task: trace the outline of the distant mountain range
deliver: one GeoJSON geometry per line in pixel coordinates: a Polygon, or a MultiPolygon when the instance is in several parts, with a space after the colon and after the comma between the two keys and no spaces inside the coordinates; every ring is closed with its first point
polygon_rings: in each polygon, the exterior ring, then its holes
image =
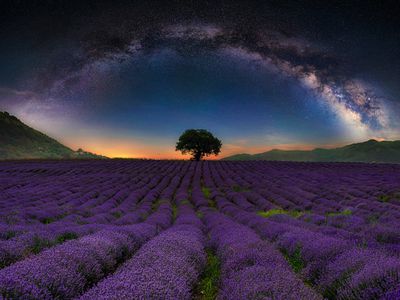
{"type": "Polygon", "coordinates": [[[363,162],[396,163],[400,163],[400,140],[396,141],[385,141],[379,142],[373,139],[365,142],[352,144],[340,148],[328,149],[317,148],[313,150],[306,151],[298,150],[280,150],[276,149],[269,151],[253,155],[249,154],[239,154],[226,157],[222,160],[264,160],[287,161],[299,161],[322,162],[363,162]]]}
{"type": "Polygon", "coordinates": [[[73,159],[77,158],[84,159],[92,159],[107,158],[105,157],[81,150],[75,151],[63,145],[54,139],[26,125],[17,118],[6,112],[0,112],[0,159],[73,159]]]}
{"type": "MultiPolygon", "coordinates": [[[[63,145],[54,139],[28,126],[15,117],[6,112],[0,112],[0,160],[9,159],[103,159],[107,157],[80,150],[75,151],[63,145]]],[[[264,160],[287,161],[336,162],[368,162],[391,163],[400,163],[400,141],[385,141],[379,142],[375,140],[371,140],[361,143],[357,143],[338,148],[330,149],[317,148],[313,150],[280,150],[276,149],[258,154],[238,154],[222,158],[222,160],[264,160]]]]}

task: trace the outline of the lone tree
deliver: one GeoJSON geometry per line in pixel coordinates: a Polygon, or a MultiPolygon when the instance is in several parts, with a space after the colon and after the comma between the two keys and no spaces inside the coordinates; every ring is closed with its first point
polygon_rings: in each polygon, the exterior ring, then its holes
{"type": "Polygon", "coordinates": [[[197,161],[201,160],[204,156],[208,156],[212,154],[219,155],[222,143],[219,139],[213,136],[213,134],[206,130],[202,129],[188,129],[181,135],[176,145],[176,151],[181,151],[183,155],[188,153],[192,155],[192,159],[197,161]]]}

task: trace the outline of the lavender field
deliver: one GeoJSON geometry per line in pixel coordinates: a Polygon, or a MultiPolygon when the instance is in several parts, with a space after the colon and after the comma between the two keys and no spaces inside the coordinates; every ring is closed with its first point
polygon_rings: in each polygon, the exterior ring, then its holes
{"type": "Polygon", "coordinates": [[[400,165],[343,163],[297,163],[252,161],[244,162],[214,161],[202,162],[127,160],[106,160],[102,161],[52,161],[0,162],[0,299],[400,299],[400,165]]]}

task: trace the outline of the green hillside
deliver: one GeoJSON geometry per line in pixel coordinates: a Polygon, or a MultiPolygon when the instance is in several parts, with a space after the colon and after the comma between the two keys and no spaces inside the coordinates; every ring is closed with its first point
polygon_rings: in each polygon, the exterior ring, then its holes
{"type": "Polygon", "coordinates": [[[400,163],[400,141],[385,141],[379,142],[375,140],[370,140],[365,142],[353,144],[338,148],[332,149],[324,149],[318,148],[310,151],[294,150],[273,150],[262,153],[252,155],[248,154],[239,154],[223,158],[223,160],[265,160],[288,161],[308,161],[321,162],[325,161],[340,162],[369,162],[392,163],[400,163]]]}
{"type": "Polygon", "coordinates": [[[26,125],[17,118],[5,112],[0,112],[0,159],[55,159],[90,158],[105,158],[105,157],[86,152],[80,149],[75,151],[63,145],[57,141],[38,131],[26,125]]]}

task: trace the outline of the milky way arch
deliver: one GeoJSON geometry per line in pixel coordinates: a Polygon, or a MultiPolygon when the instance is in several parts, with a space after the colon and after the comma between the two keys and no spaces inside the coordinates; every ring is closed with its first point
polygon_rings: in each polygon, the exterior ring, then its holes
{"type": "Polygon", "coordinates": [[[302,38],[272,30],[261,29],[245,31],[233,27],[204,23],[182,23],[125,33],[94,32],[84,36],[78,46],[74,45],[51,58],[48,68],[34,76],[27,90],[1,90],[15,103],[19,103],[18,99],[24,98],[25,103],[20,105],[20,110],[50,110],[55,106],[70,105],[75,91],[87,89],[87,85],[96,85],[100,91],[107,79],[107,74],[113,72],[128,62],[155,53],[161,49],[170,49],[183,56],[195,56],[205,52],[217,53],[222,59],[229,57],[259,66],[282,77],[293,78],[305,89],[311,92],[319,102],[333,112],[348,130],[352,138],[360,140],[367,137],[392,138],[397,125],[393,124],[388,106],[390,102],[371,85],[354,77],[345,63],[322,46],[314,44],[302,38]]]}

